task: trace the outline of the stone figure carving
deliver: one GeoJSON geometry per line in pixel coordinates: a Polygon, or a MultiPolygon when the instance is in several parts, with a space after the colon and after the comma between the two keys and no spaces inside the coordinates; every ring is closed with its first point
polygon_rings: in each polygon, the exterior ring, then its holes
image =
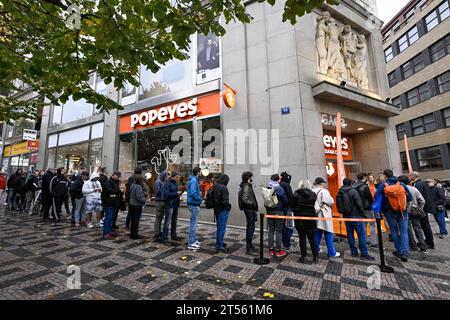
{"type": "Polygon", "coordinates": [[[320,73],[327,74],[328,70],[327,50],[328,46],[328,36],[329,32],[328,29],[328,25],[330,17],[330,13],[326,11],[321,15],[317,19],[316,45],[318,55],[319,69],[320,73]]]}
{"type": "Polygon", "coordinates": [[[316,38],[315,38],[318,61],[318,69],[320,73],[338,80],[344,80],[365,90],[369,89],[368,81],[367,62],[367,43],[364,35],[358,35],[354,33],[351,26],[338,24],[331,16],[329,12],[325,11],[317,18],[316,38]]]}
{"type": "Polygon", "coordinates": [[[356,73],[357,85],[363,89],[368,90],[368,84],[367,61],[367,49],[366,40],[364,35],[359,35],[357,38],[358,41],[356,46],[357,50],[354,57],[354,62],[356,73]]]}
{"type": "Polygon", "coordinates": [[[328,49],[327,54],[328,74],[330,76],[337,79],[347,79],[346,74],[346,68],[343,56],[341,52],[340,38],[341,38],[342,27],[338,25],[334,19],[330,17],[328,29],[329,34],[328,49]]]}

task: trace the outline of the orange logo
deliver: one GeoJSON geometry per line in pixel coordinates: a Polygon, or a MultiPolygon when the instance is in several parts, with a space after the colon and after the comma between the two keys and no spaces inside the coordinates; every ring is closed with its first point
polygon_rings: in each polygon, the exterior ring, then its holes
{"type": "Polygon", "coordinates": [[[223,98],[225,105],[229,108],[234,108],[235,106],[235,96],[237,92],[237,91],[234,90],[225,83],[224,82],[225,88],[223,92],[223,98]]]}

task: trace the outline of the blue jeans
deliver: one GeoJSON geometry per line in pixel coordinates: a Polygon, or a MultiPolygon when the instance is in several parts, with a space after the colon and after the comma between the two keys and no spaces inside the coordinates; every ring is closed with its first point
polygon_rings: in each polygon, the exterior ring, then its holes
{"type": "Polygon", "coordinates": [[[103,230],[103,234],[104,236],[111,232],[112,232],[112,217],[114,209],[113,207],[105,207],[104,210],[104,215],[103,230]]]}
{"type": "Polygon", "coordinates": [[[386,215],[391,233],[392,239],[394,243],[395,247],[397,253],[404,255],[408,255],[409,245],[409,237],[408,233],[409,217],[406,211],[403,216],[399,214],[388,211],[386,215]]]}
{"type": "Polygon", "coordinates": [[[188,245],[193,245],[197,240],[196,236],[196,232],[197,222],[200,211],[200,207],[198,206],[188,205],[188,208],[190,213],[190,217],[189,236],[188,245]]]}
{"type": "Polygon", "coordinates": [[[169,231],[169,227],[171,223],[173,211],[175,209],[167,207],[166,205],[164,212],[164,216],[163,233],[163,240],[168,240],[169,231]]]}
{"type": "Polygon", "coordinates": [[[216,233],[216,249],[219,250],[223,249],[224,237],[226,229],[228,217],[229,217],[229,210],[224,210],[216,215],[217,232],[216,233]]]}
{"type": "Polygon", "coordinates": [[[284,248],[290,248],[291,246],[291,238],[293,234],[294,230],[295,229],[287,228],[284,224],[282,232],[282,243],[284,248]]]}
{"type": "Polygon", "coordinates": [[[328,251],[328,256],[331,257],[335,257],[336,255],[336,250],[334,246],[334,233],[329,232],[319,229],[317,229],[315,233],[317,252],[319,252],[320,248],[320,244],[322,239],[322,235],[324,235],[328,251]]]}
{"type": "Polygon", "coordinates": [[[12,208],[14,207],[15,197],[15,192],[14,188],[8,188],[7,195],[7,200],[6,200],[8,208],[12,208]]]}
{"type": "Polygon", "coordinates": [[[362,257],[368,256],[368,251],[366,241],[366,234],[365,223],[359,222],[347,222],[349,221],[345,222],[347,233],[348,241],[351,251],[352,255],[356,255],[358,254],[358,250],[356,247],[354,234],[355,230],[358,236],[359,248],[362,257]]]}
{"type": "Polygon", "coordinates": [[[445,216],[446,210],[441,210],[443,211],[439,211],[434,217],[437,223],[438,223],[440,235],[448,235],[448,232],[446,227],[445,216]]]}

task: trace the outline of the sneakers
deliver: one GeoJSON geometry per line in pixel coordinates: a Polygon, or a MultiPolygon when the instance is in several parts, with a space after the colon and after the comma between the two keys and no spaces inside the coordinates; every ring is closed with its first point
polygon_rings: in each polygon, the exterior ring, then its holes
{"type": "Polygon", "coordinates": [[[246,254],[252,256],[258,256],[258,253],[256,249],[254,248],[250,248],[246,250],[246,254]]]}
{"type": "Polygon", "coordinates": [[[374,261],[375,259],[375,258],[369,255],[365,256],[361,256],[361,258],[359,259],[369,261],[374,261]]]}
{"type": "Polygon", "coordinates": [[[445,222],[447,223],[450,222],[450,219],[449,218],[445,218],[445,222]]]}
{"type": "Polygon", "coordinates": [[[400,259],[401,259],[402,262],[406,262],[408,261],[407,256],[402,254],[395,251],[393,253],[394,257],[395,256],[400,259]]]}
{"type": "Polygon", "coordinates": [[[269,256],[275,256],[275,250],[273,249],[269,249],[269,256]]]}
{"type": "Polygon", "coordinates": [[[428,252],[429,251],[425,248],[420,248],[420,252],[424,254],[427,254],[428,252]]]}
{"type": "Polygon", "coordinates": [[[221,249],[216,249],[216,253],[229,253],[229,250],[225,247],[221,249]]]}
{"type": "Polygon", "coordinates": [[[277,251],[275,254],[275,257],[279,258],[284,257],[288,254],[287,253],[285,250],[279,250],[281,251],[277,251]]]}
{"type": "Polygon", "coordinates": [[[449,236],[447,235],[439,235],[439,238],[441,239],[445,239],[449,236]]]}
{"type": "Polygon", "coordinates": [[[195,243],[193,244],[188,246],[188,249],[191,250],[199,250],[201,248],[199,244],[195,243]]]}
{"type": "Polygon", "coordinates": [[[75,225],[76,228],[79,228],[80,226],[79,222],[78,224],[77,222],[75,225]]]}
{"type": "Polygon", "coordinates": [[[336,252],[335,256],[329,258],[337,258],[341,256],[339,252],[336,252]]]}
{"type": "Polygon", "coordinates": [[[92,229],[94,228],[94,224],[90,222],[87,224],[87,228],[92,229]]]}

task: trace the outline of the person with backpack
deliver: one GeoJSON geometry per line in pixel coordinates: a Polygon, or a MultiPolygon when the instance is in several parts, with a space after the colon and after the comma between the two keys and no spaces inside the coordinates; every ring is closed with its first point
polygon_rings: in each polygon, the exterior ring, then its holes
{"type": "Polygon", "coordinates": [[[242,175],[242,181],[240,185],[240,189],[238,195],[238,199],[239,209],[243,211],[245,215],[247,224],[246,225],[246,255],[257,256],[258,252],[253,245],[253,239],[257,218],[258,204],[253,190],[252,183],[253,174],[250,172],[244,172],[242,175]]]}
{"type": "Polygon", "coordinates": [[[114,215],[118,216],[117,215],[120,208],[121,202],[120,197],[121,199],[122,192],[119,185],[121,176],[121,171],[115,171],[111,177],[104,184],[104,190],[102,186],[102,193],[104,196],[104,200],[102,200],[102,205],[104,214],[103,233],[103,239],[108,240],[112,238],[117,237],[117,233],[112,230],[114,215]]]}
{"type": "Polygon", "coordinates": [[[27,177],[25,181],[25,210],[29,215],[31,212],[31,207],[35,197],[35,191],[37,190],[38,186],[38,180],[39,170],[34,171],[30,173],[27,177]]]}
{"type": "Polygon", "coordinates": [[[408,177],[403,175],[398,177],[398,181],[406,185],[411,194],[412,200],[408,205],[409,219],[408,230],[409,246],[410,250],[419,251],[423,253],[428,253],[427,247],[422,229],[420,224],[420,220],[422,216],[426,214],[423,210],[425,204],[425,200],[421,194],[418,189],[410,185],[410,181],[408,177]],[[414,233],[418,242],[417,244],[414,238],[414,233]]]}
{"type": "Polygon", "coordinates": [[[128,214],[127,214],[125,226],[126,230],[130,230],[129,229],[131,218],[131,216],[129,204],[129,200],[130,190],[132,185],[136,180],[138,178],[142,176],[143,169],[139,166],[135,168],[134,173],[133,175],[129,177],[125,185],[126,188],[125,193],[125,201],[128,205],[128,214]]]}
{"type": "MultiPolygon", "coordinates": [[[[374,214],[371,209],[373,201],[373,197],[369,187],[366,182],[367,182],[367,173],[357,173],[357,179],[353,186],[359,193],[363,202],[363,217],[370,219],[374,219],[374,214]]],[[[368,222],[363,225],[365,225],[365,229],[367,232],[367,227],[370,226],[370,241],[365,241],[368,245],[370,244],[372,248],[378,248],[378,242],[376,230],[377,229],[376,222],[368,222]]],[[[369,237],[366,233],[366,240],[368,236],[369,237]]]]}
{"type": "Polygon", "coordinates": [[[224,239],[229,213],[231,209],[231,205],[229,201],[229,192],[227,186],[229,182],[229,176],[225,174],[221,174],[219,179],[214,185],[211,191],[213,198],[214,206],[213,206],[217,228],[216,233],[216,253],[220,253],[222,252],[227,253],[228,251],[224,243],[224,239]]]}
{"type": "Polygon", "coordinates": [[[100,225],[102,206],[101,196],[102,188],[99,179],[98,168],[95,168],[93,173],[91,174],[90,179],[83,184],[82,191],[86,198],[86,211],[87,215],[86,220],[88,229],[91,229],[95,227],[100,229],[100,225]],[[92,219],[95,214],[95,221],[93,224],[92,219]]]}
{"type": "Polygon", "coordinates": [[[61,221],[61,217],[62,207],[66,198],[68,194],[68,182],[65,176],[66,169],[62,167],[57,169],[57,174],[52,179],[50,185],[50,190],[52,197],[53,202],[52,219],[52,223],[55,227],[61,221]]]}
{"type": "MultiPolygon", "coordinates": [[[[319,218],[332,218],[332,208],[334,201],[330,193],[326,188],[326,182],[322,177],[317,177],[314,182],[314,186],[312,191],[316,193],[317,197],[315,205],[315,210],[319,218]]],[[[320,245],[323,235],[327,246],[328,253],[329,258],[336,258],[340,256],[340,253],[336,251],[334,244],[334,228],[332,220],[318,220],[317,223],[317,229],[315,233],[315,241],[317,252],[320,252],[320,245]]]]}
{"type": "Polygon", "coordinates": [[[439,227],[439,233],[435,234],[441,239],[444,239],[448,237],[448,232],[446,227],[445,216],[446,209],[445,204],[446,200],[445,196],[445,192],[442,186],[437,187],[437,181],[434,179],[427,179],[427,183],[430,189],[432,197],[436,207],[434,217],[439,227]]]}
{"type": "MultiPolygon", "coordinates": [[[[338,212],[342,214],[344,218],[359,219],[364,218],[364,207],[363,200],[360,194],[356,189],[352,187],[352,180],[346,177],[343,181],[343,186],[340,188],[336,197],[336,201],[338,212]]],[[[358,237],[359,247],[361,254],[360,259],[371,261],[375,259],[369,255],[366,242],[366,232],[365,223],[357,221],[346,221],[345,223],[347,235],[352,257],[358,257],[358,251],[355,240],[354,233],[356,232],[358,237]]]]}
{"type": "Polygon", "coordinates": [[[154,229],[154,239],[158,242],[162,242],[163,237],[161,227],[164,216],[164,211],[165,203],[162,195],[163,187],[164,183],[168,180],[168,171],[163,171],[155,182],[154,185],[154,192],[155,210],[156,216],[155,214],[154,229]]]}
{"type": "Polygon", "coordinates": [[[187,203],[190,214],[189,236],[188,241],[188,250],[196,250],[200,249],[200,242],[197,240],[196,233],[197,222],[200,211],[200,206],[202,201],[201,194],[199,186],[199,177],[201,169],[198,167],[193,168],[193,174],[189,178],[187,190],[187,203]]]}
{"type": "Polygon", "coordinates": [[[74,218],[73,222],[75,227],[80,227],[81,223],[84,222],[86,210],[86,198],[83,192],[83,186],[85,182],[89,179],[89,173],[85,171],[76,176],[70,185],[70,190],[71,196],[73,200],[74,212],[74,218]]]}
{"type": "Polygon", "coordinates": [[[163,227],[163,241],[167,243],[169,236],[169,228],[171,224],[172,220],[172,215],[174,211],[174,208],[178,208],[179,202],[179,195],[178,184],[180,177],[176,171],[171,172],[170,178],[163,184],[163,189],[162,194],[165,202],[164,207],[165,211],[163,227]]]}
{"type": "Polygon", "coordinates": [[[383,211],[385,212],[388,222],[395,248],[395,250],[393,254],[404,262],[408,260],[409,245],[408,228],[409,224],[408,203],[412,201],[412,196],[406,185],[399,181],[394,175],[392,170],[386,169],[383,173],[386,178],[386,182],[378,187],[376,195],[379,193],[385,197],[383,211]]]}
{"type": "MultiPolygon", "coordinates": [[[[289,203],[291,203],[293,195],[293,192],[290,184],[293,177],[286,172],[282,172],[280,175],[280,185],[283,189],[288,199],[289,203]]],[[[292,248],[291,247],[292,245],[291,240],[294,230],[293,228],[288,227],[285,222],[285,225],[283,226],[282,237],[282,249],[286,251],[287,252],[291,252],[292,248]]],[[[291,208],[288,208],[288,212],[291,211],[291,208]]]]}
{"type": "Polygon", "coordinates": [[[147,197],[144,192],[144,187],[145,180],[142,175],[137,175],[133,183],[130,187],[129,202],[130,224],[130,239],[137,240],[141,238],[138,233],[139,227],[140,218],[142,214],[143,208],[146,203],[147,197]]]}
{"type": "Polygon", "coordinates": [[[427,183],[420,178],[420,174],[414,170],[409,176],[410,180],[412,181],[412,185],[419,190],[425,200],[425,205],[423,210],[427,213],[425,216],[420,219],[420,223],[425,237],[425,242],[427,245],[428,249],[434,250],[435,247],[434,242],[434,238],[432,229],[429,221],[428,214],[433,214],[433,217],[436,212],[436,206],[433,198],[431,195],[431,191],[427,183]]]}
{"type": "MultiPolygon", "coordinates": [[[[299,184],[298,190],[296,190],[293,196],[291,207],[295,216],[306,217],[317,217],[315,206],[317,199],[316,193],[312,191],[312,186],[310,181],[306,180],[302,180],[299,184]]],[[[313,257],[313,261],[315,264],[319,263],[319,257],[315,238],[315,234],[317,226],[315,220],[295,220],[295,226],[299,236],[300,248],[301,256],[299,260],[300,263],[306,263],[307,249],[306,239],[308,239],[313,257]]]]}
{"type": "MultiPolygon", "coordinates": [[[[290,206],[287,196],[284,190],[279,183],[281,177],[277,174],[273,174],[267,184],[267,188],[262,188],[264,204],[268,215],[286,216],[290,206]]],[[[279,219],[267,218],[268,233],[269,255],[281,258],[287,255],[286,251],[282,249],[282,231],[285,223],[285,219],[279,219]]]]}

